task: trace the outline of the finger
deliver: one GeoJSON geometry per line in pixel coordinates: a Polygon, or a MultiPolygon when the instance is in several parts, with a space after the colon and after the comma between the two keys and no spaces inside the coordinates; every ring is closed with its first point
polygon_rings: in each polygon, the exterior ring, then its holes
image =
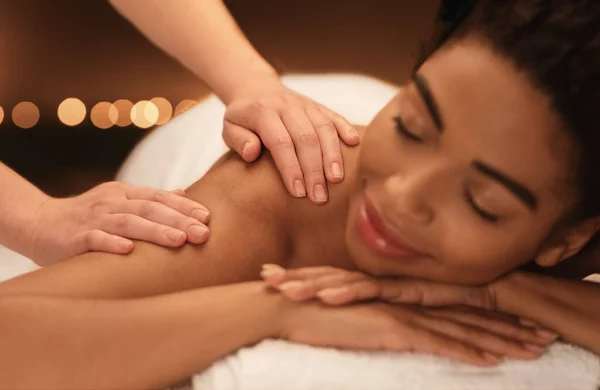
{"type": "Polygon", "coordinates": [[[363,279],[354,281],[346,284],[340,287],[326,288],[318,292],[317,295],[322,302],[329,305],[343,305],[348,303],[368,300],[382,297],[382,284],[378,280],[367,278],[363,279]]]}
{"type": "Polygon", "coordinates": [[[280,284],[277,288],[281,293],[289,299],[295,301],[302,301],[315,298],[318,296],[319,291],[329,288],[340,288],[340,287],[356,281],[357,280],[367,278],[363,274],[346,272],[347,273],[335,273],[301,281],[290,281],[280,284]]]}
{"type": "Polygon", "coordinates": [[[546,345],[551,341],[539,336],[534,329],[522,326],[512,319],[509,320],[486,315],[487,313],[480,314],[476,312],[461,311],[445,309],[427,311],[428,315],[438,318],[443,318],[476,327],[497,334],[506,338],[526,343],[530,343],[542,345],[546,345]]]}
{"type": "Polygon", "coordinates": [[[223,128],[223,138],[227,146],[234,150],[247,162],[253,162],[260,156],[261,150],[261,142],[259,137],[253,132],[226,119],[225,118],[223,128]]]}
{"type": "Polygon", "coordinates": [[[343,163],[339,137],[335,126],[330,119],[323,114],[318,108],[310,106],[306,108],[306,113],[316,132],[321,146],[321,150],[326,177],[332,182],[340,182],[343,178],[343,163]]]}
{"type": "Polygon", "coordinates": [[[199,203],[185,197],[162,190],[142,187],[126,186],[126,197],[131,200],[146,200],[161,203],[185,215],[196,219],[205,224],[209,222],[210,214],[207,208],[199,203]]]}
{"type": "Polygon", "coordinates": [[[261,272],[261,276],[265,281],[268,284],[275,287],[285,282],[299,280],[301,281],[329,274],[341,272],[348,272],[327,266],[317,267],[307,267],[287,270],[277,265],[271,264],[265,264],[261,272]]]}
{"type": "Polygon", "coordinates": [[[177,195],[181,196],[185,196],[185,191],[182,189],[174,189],[176,190],[171,190],[171,192],[177,195]]]}
{"type": "Polygon", "coordinates": [[[133,214],[110,214],[103,219],[102,224],[102,230],[108,233],[122,237],[137,240],[141,240],[154,243],[163,246],[178,247],[184,244],[187,238],[186,234],[182,231],[160,224],[153,222],[133,214]]]}
{"type": "Polygon", "coordinates": [[[96,251],[117,254],[126,254],[132,251],[134,246],[132,241],[115,235],[110,234],[100,230],[91,230],[78,234],[73,238],[76,254],[80,254],[92,251],[96,251]]]}
{"type": "Polygon", "coordinates": [[[507,356],[515,358],[528,360],[538,358],[542,352],[538,346],[528,348],[521,343],[504,337],[478,327],[439,318],[424,316],[416,320],[419,324],[437,332],[451,337],[455,339],[471,345],[481,350],[489,352],[496,355],[507,356]]]}
{"type": "Polygon", "coordinates": [[[145,200],[129,200],[115,204],[113,212],[116,214],[132,214],[138,216],[155,223],[173,228],[186,233],[188,242],[198,244],[203,243],[208,239],[209,233],[208,227],[203,224],[199,223],[197,219],[189,217],[161,203],[145,200]]]}
{"type": "Polygon", "coordinates": [[[489,309],[493,309],[493,303],[487,294],[485,289],[480,287],[461,286],[413,279],[385,279],[380,282],[381,294],[381,299],[394,303],[410,303],[433,307],[438,306],[457,305],[462,304],[489,309]]]}
{"type": "Polygon", "coordinates": [[[260,130],[259,134],[265,146],[271,153],[277,168],[283,177],[284,183],[290,194],[297,197],[302,197],[306,196],[306,187],[303,175],[294,145],[294,143],[286,127],[279,116],[275,111],[269,110],[263,113],[260,122],[260,130]]]}
{"type": "Polygon", "coordinates": [[[323,166],[323,160],[319,138],[312,124],[304,111],[304,110],[295,107],[289,109],[282,114],[281,118],[283,123],[287,129],[293,142],[303,175],[309,199],[315,203],[320,204],[325,203],[328,199],[323,166]]]}
{"type": "Polygon", "coordinates": [[[422,352],[449,358],[455,360],[478,366],[491,366],[498,363],[498,358],[494,355],[488,352],[482,351],[469,344],[437,332],[424,329],[413,329],[410,335],[403,334],[399,336],[399,346],[404,348],[398,349],[399,351],[406,350],[406,338],[410,343],[410,349],[416,352],[422,352]]]}
{"type": "Polygon", "coordinates": [[[338,134],[341,139],[348,145],[357,145],[360,141],[360,136],[355,127],[350,124],[345,118],[338,114],[326,108],[327,107],[320,106],[320,111],[330,119],[334,124],[336,128],[338,134]]]}

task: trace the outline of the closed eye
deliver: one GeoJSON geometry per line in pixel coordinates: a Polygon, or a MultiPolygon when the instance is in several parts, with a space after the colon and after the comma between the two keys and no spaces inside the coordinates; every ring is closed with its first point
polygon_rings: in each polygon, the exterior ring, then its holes
{"type": "Polygon", "coordinates": [[[467,202],[471,207],[475,213],[488,222],[495,223],[499,221],[499,217],[498,216],[483,209],[475,202],[471,194],[465,189],[464,195],[467,202]]]}
{"type": "Polygon", "coordinates": [[[399,116],[395,116],[393,119],[397,130],[402,137],[413,142],[422,143],[426,141],[422,138],[409,131],[406,126],[402,120],[399,116]]]}

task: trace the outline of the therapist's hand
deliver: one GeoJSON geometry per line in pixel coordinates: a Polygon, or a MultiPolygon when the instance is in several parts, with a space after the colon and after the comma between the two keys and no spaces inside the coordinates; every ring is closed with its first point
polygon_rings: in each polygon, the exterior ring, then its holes
{"type": "Polygon", "coordinates": [[[38,265],[45,266],[90,251],[99,251],[120,254],[125,254],[131,252],[134,245],[132,239],[146,241],[169,247],[178,247],[187,242],[199,244],[205,242],[210,234],[208,229],[209,213],[207,208],[185,197],[182,190],[170,192],[147,188],[135,187],[120,182],[112,182],[102,184],[81,195],[71,198],[49,198],[39,209],[32,224],[30,241],[33,245],[32,258],[38,265]]]}
{"type": "Polygon", "coordinates": [[[340,139],[348,145],[357,145],[360,141],[360,136],[350,123],[338,114],[306,97],[292,91],[283,85],[278,78],[273,77],[266,80],[256,80],[240,88],[229,103],[225,114],[223,136],[226,143],[248,162],[256,160],[260,156],[262,143],[270,151],[287,189],[293,196],[300,197],[308,196],[310,200],[316,203],[325,203],[328,198],[326,179],[332,182],[341,182],[344,176],[344,168],[341,151],[340,139]]]}

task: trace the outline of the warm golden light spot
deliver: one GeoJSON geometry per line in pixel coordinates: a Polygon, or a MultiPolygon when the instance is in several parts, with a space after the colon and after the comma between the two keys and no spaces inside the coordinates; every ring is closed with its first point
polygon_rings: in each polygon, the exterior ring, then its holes
{"type": "Polygon", "coordinates": [[[98,102],[92,109],[90,115],[92,123],[97,127],[101,129],[107,129],[111,127],[116,124],[119,117],[118,111],[116,107],[112,104],[108,102],[98,102]]]}
{"type": "Polygon", "coordinates": [[[154,104],[158,109],[159,114],[156,123],[158,125],[164,124],[170,120],[173,114],[173,110],[172,106],[168,100],[162,97],[155,97],[149,101],[154,104]]]}
{"type": "Polygon", "coordinates": [[[149,101],[143,100],[136,103],[131,110],[131,119],[134,125],[138,127],[146,129],[155,125],[159,117],[159,111],[156,105],[149,101]]]}
{"type": "Polygon", "coordinates": [[[31,102],[19,102],[13,109],[12,114],[12,118],[15,125],[21,128],[26,129],[31,128],[37,124],[40,118],[40,114],[39,110],[36,105],[31,102]]]}
{"type": "Polygon", "coordinates": [[[180,101],[180,103],[176,105],[174,117],[175,116],[177,116],[181,114],[197,104],[198,104],[195,100],[187,99],[180,101]]]}
{"type": "Polygon", "coordinates": [[[58,108],[58,116],[60,121],[64,124],[70,126],[74,126],[78,125],[84,121],[87,112],[85,104],[80,100],[76,98],[68,98],[61,103],[58,108]]]}
{"type": "Polygon", "coordinates": [[[113,103],[113,105],[117,111],[117,119],[115,124],[120,127],[125,127],[131,125],[132,121],[131,120],[131,111],[133,107],[133,103],[131,101],[124,99],[119,99],[113,103]]]}
{"type": "Polygon", "coordinates": [[[1,106],[0,107],[0,124],[1,124],[4,118],[4,112],[1,106]]]}

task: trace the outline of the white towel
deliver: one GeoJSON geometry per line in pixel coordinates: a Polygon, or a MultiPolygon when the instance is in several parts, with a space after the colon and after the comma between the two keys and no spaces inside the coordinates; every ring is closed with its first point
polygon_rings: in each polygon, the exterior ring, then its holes
{"type": "Polygon", "coordinates": [[[483,368],[456,362],[440,357],[414,353],[355,352],[312,347],[281,341],[267,340],[255,346],[243,349],[215,363],[202,373],[193,378],[194,390],[472,390],[594,390],[598,388],[600,375],[600,359],[595,355],[582,349],[562,343],[554,343],[539,360],[533,361],[508,360],[495,367],[483,368]]]}

